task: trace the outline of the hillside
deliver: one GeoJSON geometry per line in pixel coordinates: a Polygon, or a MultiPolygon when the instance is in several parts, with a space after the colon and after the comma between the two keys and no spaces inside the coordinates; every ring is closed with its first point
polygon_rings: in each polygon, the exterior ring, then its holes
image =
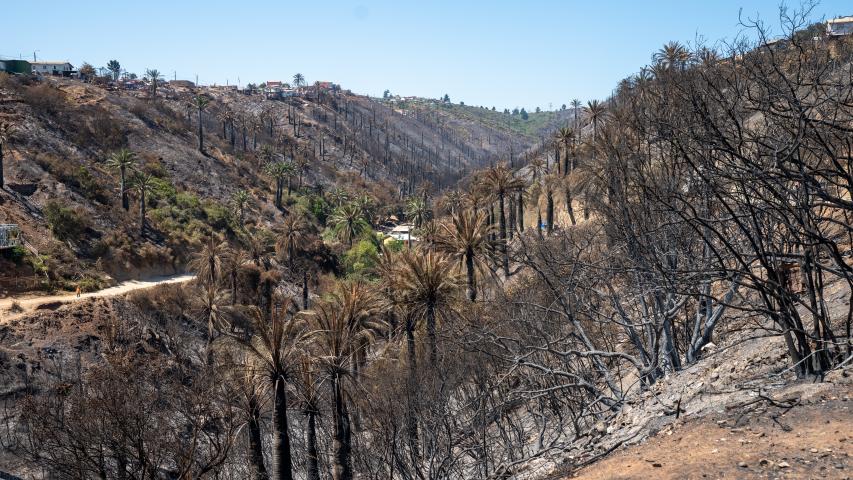
{"type": "Polygon", "coordinates": [[[154,99],[148,91],[117,91],[69,79],[47,78],[40,80],[0,75],[0,120],[15,126],[6,148],[6,189],[0,191],[0,223],[20,224],[25,238],[34,248],[2,260],[4,268],[17,271],[16,279],[4,278],[0,288],[11,291],[38,288],[72,288],[77,283],[90,290],[116,279],[134,278],[181,270],[203,238],[215,231],[234,237],[241,231],[234,204],[236,192],[247,191],[244,219],[249,228],[273,229],[291,207],[311,210],[314,223],[322,223],[329,210],[325,193],[344,185],[352,198],[368,191],[382,207],[376,214],[402,216],[402,198],[422,185],[429,189],[450,185],[471,169],[496,159],[504,145],[484,145],[410,116],[399,115],[370,99],[337,90],[276,101],[223,89],[162,86],[154,99]],[[151,188],[146,201],[148,228],[140,233],[138,195],[132,193],[128,211],[121,209],[119,170],[108,165],[109,156],[125,147],[137,157],[134,168],[151,177],[151,188]],[[266,163],[288,161],[296,168],[287,182],[289,194],[281,209],[275,206],[275,183],[265,170],[266,163]],[[204,153],[197,146],[198,111],[190,104],[195,94],[206,97],[208,104],[202,114],[204,153]]]}

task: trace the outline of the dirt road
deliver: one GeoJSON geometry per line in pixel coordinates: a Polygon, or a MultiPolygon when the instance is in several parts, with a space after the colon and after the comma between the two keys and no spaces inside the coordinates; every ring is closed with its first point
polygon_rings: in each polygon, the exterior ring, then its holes
{"type": "Polygon", "coordinates": [[[190,274],[180,274],[176,275],[153,277],[142,280],[130,280],[115,286],[94,292],[81,294],[79,298],[73,293],[68,294],[11,298],[0,299],[0,322],[12,316],[32,311],[40,306],[57,302],[68,303],[87,298],[106,297],[124,294],[131,291],[153,287],[157,285],[186,282],[191,280],[195,277],[190,274]],[[16,312],[9,311],[14,302],[24,310],[16,312]]]}

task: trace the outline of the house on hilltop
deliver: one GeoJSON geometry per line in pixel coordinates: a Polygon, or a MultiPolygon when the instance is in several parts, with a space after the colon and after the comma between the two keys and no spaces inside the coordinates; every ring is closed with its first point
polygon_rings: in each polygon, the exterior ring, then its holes
{"type": "Polygon", "coordinates": [[[32,67],[32,74],[39,75],[51,75],[56,76],[71,77],[75,72],[73,65],[67,62],[41,61],[34,62],[30,62],[32,67]]]}
{"type": "Polygon", "coordinates": [[[826,34],[833,37],[853,35],[853,16],[847,16],[845,17],[840,17],[826,21],[826,34]]]}

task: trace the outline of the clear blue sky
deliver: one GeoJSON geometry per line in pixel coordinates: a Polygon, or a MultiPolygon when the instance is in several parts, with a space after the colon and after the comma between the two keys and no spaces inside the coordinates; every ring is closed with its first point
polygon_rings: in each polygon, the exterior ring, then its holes
{"type": "MultiPolygon", "coordinates": [[[[115,57],[127,70],[142,74],[146,68],[158,68],[166,77],[195,80],[196,74],[202,84],[260,82],[279,79],[287,81],[298,71],[312,84],[315,80],[331,80],[358,93],[380,95],[386,88],[397,94],[436,97],[448,92],[454,102],[503,108],[560,106],[576,96],[582,100],[606,97],[618,81],[648,63],[651,54],[668,40],[693,41],[698,34],[713,41],[738,35],[738,11],[777,24],[779,0],[582,1],[558,0],[475,1],[379,0],[276,1],[114,0],[4,0],[0,10],[4,19],[0,34],[0,56],[31,59],[34,49],[41,60],[67,60],[78,66],[85,60],[99,68],[115,57]]],[[[813,19],[853,14],[851,0],[824,0],[814,11],[813,19]]]]}

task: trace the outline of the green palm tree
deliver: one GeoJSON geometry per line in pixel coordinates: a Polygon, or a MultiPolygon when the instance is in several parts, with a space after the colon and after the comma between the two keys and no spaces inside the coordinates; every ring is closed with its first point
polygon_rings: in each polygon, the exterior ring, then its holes
{"type": "Polygon", "coordinates": [[[140,236],[144,236],[146,224],[146,199],[147,195],[153,192],[155,185],[155,179],[152,175],[136,172],[136,173],[131,180],[130,185],[131,190],[135,192],[139,199],[140,231],[140,236]]]}
{"type": "Polygon", "coordinates": [[[328,222],[338,240],[352,247],[354,240],[370,228],[364,218],[361,208],[356,203],[346,203],[336,208],[329,217],[328,222]]]}
{"type": "Polygon", "coordinates": [[[194,106],[197,110],[198,116],[198,148],[199,152],[204,152],[203,134],[203,119],[202,115],[204,110],[206,109],[210,102],[210,99],[206,96],[200,94],[194,96],[192,100],[194,106]]]}
{"type": "Polygon", "coordinates": [[[450,221],[440,224],[437,245],[438,250],[446,253],[456,260],[458,266],[464,266],[467,280],[467,297],[469,301],[475,302],[477,293],[477,274],[482,275],[489,270],[487,260],[491,253],[492,248],[489,239],[495,227],[489,224],[485,211],[476,212],[468,210],[452,215],[450,221]]]}
{"type": "Polygon", "coordinates": [[[120,174],[120,193],[122,205],[125,211],[129,210],[129,200],[127,190],[126,180],[127,170],[132,169],[136,161],[135,154],[127,148],[123,148],[110,155],[106,165],[118,169],[120,174]]]}
{"type": "Polygon", "coordinates": [[[231,197],[235,209],[238,215],[238,217],[241,227],[244,225],[245,215],[245,211],[246,207],[250,201],[251,197],[249,193],[244,189],[240,189],[233,193],[231,197]]]}
{"type": "Polygon", "coordinates": [[[365,351],[385,328],[380,316],[385,306],[374,286],[356,282],[338,284],[335,290],[311,310],[305,311],[302,315],[310,322],[311,328],[308,339],[313,347],[316,364],[325,371],[331,383],[334,431],[333,480],[351,480],[353,476],[351,460],[352,445],[349,409],[347,404],[346,385],[353,381],[359,358],[365,357],[365,351]]]}
{"type": "Polygon", "coordinates": [[[156,69],[146,69],[145,77],[149,80],[151,92],[152,97],[156,97],[157,93],[157,89],[161,80],[162,76],[160,72],[156,69]]]}
{"type": "Polygon", "coordinates": [[[415,228],[420,228],[431,216],[431,210],[422,196],[416,196],[410,198],[407,202],[405,213],[408,220],[413,223],[415,228]]]}
{"type": "Polygon", "coordinates": [[[296,73],[293,77],[293,83],[297,88],[300,87],[304,86],[306,83],[305,77],[300,73],[296,73]]]}
{"type": "Polygon", "coordinates": [[[0,189],[4,188],[5,184],[4,173],[4,147],[10,142],[14,129],[13,124],[6,122],[0,122],[0,189]]]}
{"type": "Polygon", "coordinates": [[[421,320],[425,321],[429,347],[431,365],[435,366],[437,362],[437,354],[436,323],[439,318],[445,319],[455,313],[458,296],[461,291],[462,280],[455,267],[456,263],[450,256],[435,251],[419,248],[414,250],[407,250],[397,256],[397,266],[392,277],[388,279],[391,288],[395,290],[407,312],[408,317],[416,323],[421,320]]]}

